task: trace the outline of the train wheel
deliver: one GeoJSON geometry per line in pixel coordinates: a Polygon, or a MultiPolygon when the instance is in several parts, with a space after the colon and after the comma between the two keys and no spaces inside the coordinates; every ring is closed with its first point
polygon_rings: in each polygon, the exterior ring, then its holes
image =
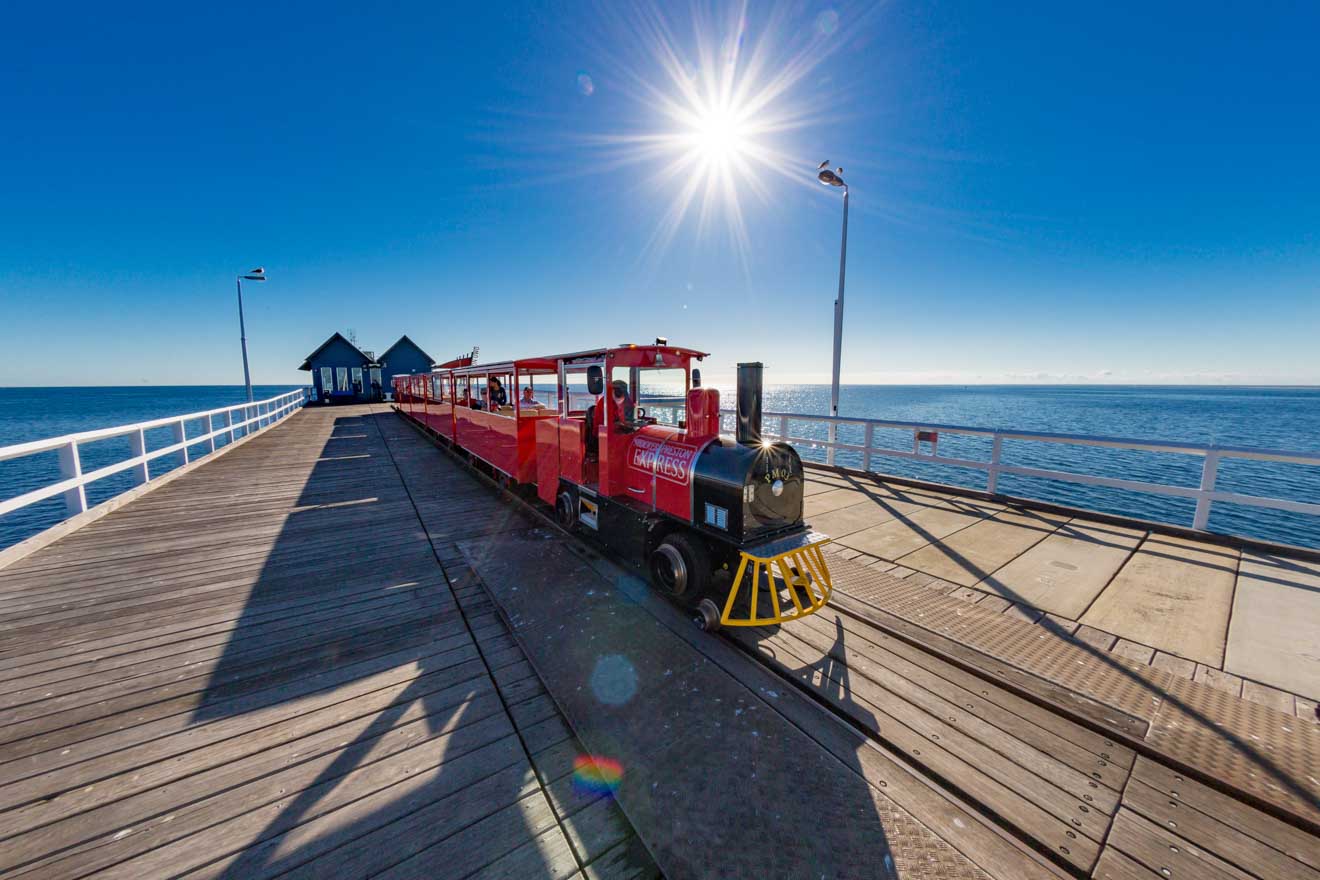
{"type": "Polygon", "coordinates": [[[703,595],[711,579],[712,569],[705,547],[697,540],[683,533],[674,533],[665,538],[651,555],[649,565],[652,583],[657,589],[675,599],[690,602],[703,595]]]}
{"type": "Polygon", "coordinates": [[[564,529],[572,531],[577,522],[576,507],[572,493],[566,490],[559,494],[556,504],[556,515],[559,523],[564,529]]]}
{"type": "Polygon", "coordinates": [[[692,620],[697,627],[706,632],[712,632],[720,628],[720,610],[714,601],[709,598],[703,598],[693,611],[692,620]]]}

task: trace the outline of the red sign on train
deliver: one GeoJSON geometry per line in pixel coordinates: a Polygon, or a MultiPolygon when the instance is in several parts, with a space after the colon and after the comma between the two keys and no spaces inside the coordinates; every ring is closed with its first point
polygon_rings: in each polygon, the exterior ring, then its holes
{"type": "Polygon", "coordinates": [[[634,439],[630,449],[630,463],[633,467],[655,474],[659,477],[681,485],[689,484],[692,462],[698,450],[694,447],[669,443],[640,435],[634,439]]]}

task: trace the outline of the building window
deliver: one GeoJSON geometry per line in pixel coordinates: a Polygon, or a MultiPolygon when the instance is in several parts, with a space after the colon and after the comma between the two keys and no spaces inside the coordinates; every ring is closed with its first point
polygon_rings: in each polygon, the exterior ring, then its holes
{"type": "Polygon", "coordinates": [[[320,389],[322,394],[329,394],[333,388],[333,372],[331,367],[320,367],[320,389]]]}
{"type": "Polygon", "coordinates": [[[369,373],[370,377],[370,381],[373,387],[373,390],[380,389],[382,386],[381,378],[382,379],[380,368],[371,368],[369,373]]]}
{"type": "Polygon", "coordinates": [[[344,392],[348,391],[348,367],[336,367],[337,387],[337,391],[344,392]]]}
{"type": "Polygon", "coordinates": [[[362,393],[362,388],[363,370],[359,367],[353,367],[351,370],[352,375],[353,389],[355,393],[362,393]]]}

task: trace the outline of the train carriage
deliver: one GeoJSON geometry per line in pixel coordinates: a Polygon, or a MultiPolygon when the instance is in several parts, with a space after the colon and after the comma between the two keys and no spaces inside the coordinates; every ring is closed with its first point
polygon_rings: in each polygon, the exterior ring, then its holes
{"type": "Polygon", "coordinates": [[[775,625],[816,611],[828,601],[832,583],[821,547],[829,538],[810,531],[803,520],[803,468],[793,447],[761,437],[761,364],[739,364],[735,436],[721,436],[719,391],[702,387],[697,364],[706,354],[657,341],[655,345],[631,345],[495,363],[446,365],[430,375],[395,377],[395,407],[435,436],[479,462],[508,485],[524,488],[552,508],[563,527],[583,532],[619,556],[645,565],[656,587],[690,610],[701,627],[775,625]],[[662,423],[660,412],[674,414],[662,423]]]}

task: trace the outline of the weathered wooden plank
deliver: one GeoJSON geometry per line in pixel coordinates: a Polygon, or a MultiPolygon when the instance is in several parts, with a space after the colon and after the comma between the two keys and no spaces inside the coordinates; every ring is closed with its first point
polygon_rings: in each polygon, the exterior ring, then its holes
{"type": "Polygon", "coordinates": [[[123,770],[194,750],[250,730],[286,722],[322,706],[339,703],[385,687],[405,687],[421,674],[421,670],[434,671],[457,666],[456,675],[468,676],[482,668],[470,645],[429,656],[412,649],[334,668],[267,692],[253,692],[211,706],[214,721],[198,727],[189,710],[79,741],[65,748],[34,751],[15,758],[8,757],[18,745],[6,745],[0,767],[0,809],[40,800],[116,775],[123,770]]]}
{"type": "MultiPolygon", "coordinates": [[[[249,880],[283,875],[365,877],[373,856],[397,860],[407,846],[424,845],[470,825],[482,815],[530,795],[542,798],[522,759],[517,740],[512,735],[450,761],[435,753],[423,762],[408,761],[409,753],[362,768],[348,775],[299,792],[99,872],[102,878],[133,878],[187,874],[191,877],[242,877],[249,880]],[[343,851],[312,869],[307,863],[343,847],[343,851]],[[389,837],[373,832],[389,828],[389,837]],[[398,834],[406,826],[410,833],[398,834]]],[[[520,841],[545,827],[527,827],[520,841]]]]}
{"type": "Polygon", "coordinates": [[[447,617],[459,625],[457,608],[446,598],[439,597],[415,599],[384,608],[331,616],[287,628],[248,633],[246,627],[230,634],[230,638],[214,637],[198,647],[174,643],[131,654],[102,659],[76,667],[9,681],[0,696],[0,727],[21,720],[28,720],[94,701],[108,700],[125,693],[177,684],[181,674],[191,678],[208,676],[204,686],[210,690],[224,680],[214,674],[219,671],[232,676],[237,669],[251,667],[264,659],[287,660],[290,653],[343,639],[372,638],[374,633],[388,634],[407,626],[421,627],[447,617]]]}
{"type": "Polygon", "coordinates": [[[1102,852],[1096,867],[1091,875],[1094,880],[1167,880],[1166,876],[1134,861],[1113,847],[1106,847],[1102,852]]]}
{"type": "MultiPolygon", "coordinates": [[[[1320,880],[1320,872],[1251,837],[1246,829],[1260,822],[1260,818],[1247,816],[1254,810],[1237,803],[1231,815],[1223,815],[1219,818],[1203,812],[1185,802],[1178,796],[1158,790],[1135,778],[1124,792],[1123,805],[1160,827],[1176,829],[1179,836],[1247,873],[1263,878],[1284,877],[1300,880],[1320,880]]],[[[1320,851],[1320,840],[1312,840],[1312,849],[1320,851]]]]}
{"type": "Polygon", "coordinates": [[[1134,861],[1166,877],[1188,877],[1200,880],[1253,880],[1250,876],[1236,869],[1193,845],[1178,834],[1155,825],[1124,807],[1115,818],[1108,844],[1134,861]]]}
{"type": "Polygon", "coordinates": [[[397,624],[378,630],[360,632],[322,642],[308,642],[299,655],[274,654],[227,670],[223,655],[205,675],[181,677],[173,670],[116,683],[88,693],[78,692],[54,701],[51,714],[39,714],[26,706],[12,711],[20,715],[29,711],[36,717],[0,726],[0,745],[15,743],[5,754],[32,754],[34,748],[52,748],[86,740],[101,733],[125,726],[114,716],[135,711],[134,721],[190,712],[203,719],[217,717],[224,702],[250,693],[270,693],[275,687],[317,677],[334,663],[348,664],[382,655],[396,656],[402,648],[430,649],[436,646],[465,651],[471,656],[470,639],[460,622],[447,613],[440,616],[397,624]]]}
{"type": "MultiPolygon", "coordinates": [[[[145,616],[142,620],[121,618],[114,621],[98,621],[86,626],[64,626],[14,650],[9,656],[0,657],[0,669],[20,673],[27,668],[61,661],[78,662],[87,655],[122,646],[133,646],[170,636],[184,641],[193,633],[229,631],[240,623],[257,625],[270,621],[292,620],[314,608],[323,608],[335,601],[342,603],[339,607],[348,608],[384,597],[379,582],[355,587],[333,594],[329,603],[317,589],[287,591],[288,600],[264,602],[251,609],[242,597],[223,598],[199,608],[191,607],[178,613],[145,616]]],[[[439,582],[426,579],[399,585],[397,592],[404,593],[429,588],[439,582]]]]}
{"type": "Polygon", "coordinates": [[[529,877],[542,877],[551,880],[582,876],[578,870],[578,864],[571,847],[562,830],[556,827],[550,829],[506,855],[498,858],[485,867],[470,875],[466,880],[522,880],[529,877]]]}
{"type": "MultiPolygon", "coordinates": [[[[452,692],[420,696],[387,712],[361,717],[192,776],[182,777],[14,837],[0,849],[0,870],[25,865],[33,854],[56,854],[24,869],[34,876],[73,877],[103,869],[280,799],[280,795],[338,779],[350,772],[434,740],[448,760],[507,737],[511,730],[498,702],[489,691],[474,698],[468,693],[452,692]]],[[[409,752],[403,761],[420,764],[422,752],[409,752]]]]}
{"type": "MultiPolygon", "coordinates": [[[[863,676],[851,676],[846,682],[840,681],[841,671],[822,669],[829,679],[815,690],[863,726],[872,729],[890,748],[909,755],[920,767],[946,781],[1020,831],[1053,849],[1064,847],[1068,861],[1085,871],[1095,863],[1108,822],[1105,814],[1082,803],[1080,795],[1072,796],[949,725],[904,704],[903,697],[872,688],[863,676]]],[[[780,639],[772,641],[773,651],[763,653],[767,660],[793,675],[798,665],[811,687],[815,672],[808,660],[794,655],[780,639]]]]}
{"type": "MultiPolygon", "coordinates": [[[[1119,708],[1104,704],[1068,686],[1040,676],[1023,674],[1023,670],[1006,661],[970,646],[951,632],[946,636],[871,604],[862,604],[836,592],[834,603],[863,619],[872,620],[909,638],[916,644],[939,652],[994,680],[1009,682],[1051,704],[1064,707],[1109,729],[1120,730],[1140,736],[1145,735],[1148,724],[1146,720],[1128,714],[1119,708]]],[[[937,615],[932,614],[929,623],[939,626],[937,615]]],[[[941,596],[935,596],[938,600],[957,601],[941,596]]]]}
{"type": "Polygon", "coordinates": [[[1223,793],[1188,778],[1182,773],[1145,758],[1139,758],[1134,768],[1133,779],[1139,781],[1202,814],[1213,817],[1250,837],[1303,864],[1313,871],[1320,871],[1320,839],[1249,806],[1223,793]]]}
{"type": "Polygon", "coordinates": [[[232,650],[244,650],[287,637],[293,638],[314,628],[330,626],[345,627],[347,621],[382,621],[410,613],[415,606],[435,608],[444,607],[442,597],[417,596],[416,591],[407,589],[383,594],[373,590],[364,598],[344,604],[318,605],[315,609],[294,615],[283,614],[263,619],[238,614],[229,623],[165,634],[158,638],[107,645],[101,648],[0,671],[0,706],[15,705],[24,690],[45,688],[47,693],[80,687],[80,681],[94,675],[98,681],[112,680],[116,675],[125,677],[149,670],[154,662],[176,658],[175,666],[184,655],[202,659],[207,649],[222,647],[232,650]]]}
{"type": "Polygon", "coordinates": [[[453,871],[455,876],[464,876],[481,868],[516,848],[529,833],[540,834],[553,827],[553,814],[543,795],[538,792],[486,818],[379,874],[380,880],[431,880],[442,873],[453,871]]]}
{"type": "Polygon", "coordinates": [[[887,665],[894,664],[907,676],[923,682],[933,691],[948,694],[948,698],[976,713],[985,712],[986,719],[1015,732],[1078,768],[1091,767],[1098,757],[1122,768],[1130,768],[1135,758],[1132,750],[1000,687],[988,685],[986,680],[899,639],[893,638],[865,621],[831,610],[803,621],[803,625],[828,635],[832,620],[841,623],[855,644],[862,643],[873,660],[887,665]],[[987,711],[987,706],[1003,711],[987,711]]]}
{"type": "Polygon", "coordinates": [[[1126,775],[1121,764],[1073,745],[1066,721],[1058,718],[1055,726],[1062,736],[1003,709],[994,701],[1006,701],[1001,689],[983,680],[975,692],[964,690],[914,664],[856,637],[849,638],[840,621],[831,640],[828,633],[810,632],[805,625],[775,636],[787,640],[789,650],[822,675],[852,688],[860,676],[940,721],[950,725],[1032,773],[1048,780],[1080,801],[1086,795],[1092,795],[1086,806],[1112,815],[1126,775]],[[1090,785],[1099,771],[1100,789],[1090,785]]]}

